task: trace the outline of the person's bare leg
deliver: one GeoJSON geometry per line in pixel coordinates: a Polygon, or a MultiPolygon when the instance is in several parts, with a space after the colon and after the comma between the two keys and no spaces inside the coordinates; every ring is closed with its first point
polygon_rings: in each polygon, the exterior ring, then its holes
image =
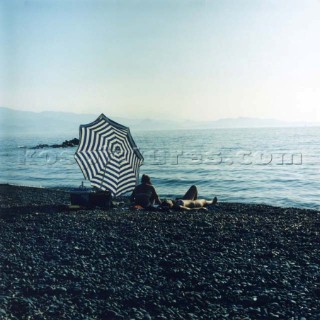
{"type": "Polygon", "coordinates": [[[177,206],[176,209],[179,210],[190,211],[194,210],[199,211],[208,211],[208,209],[204,207],[197,207],[191,208],[183,206],[179,205],[181,206],[177,206]]]}
{"type": "Polygon", "coordinates": [[[206,201],[206,205],[209,205],[216,204],[218,201],[217,197],[214,197],[213,200],[209,201],[206,201]]]}
{"type": "Polygon", "coordinates": [[[185,200],[196,200],[198,195],[197,187],[194,185],[192,185],[183,197],[182,199],[185,200]]]}
{"type": "Polygon", "coordinates": [[[204,199],[190,200],[183,200],[184,204],[184,206],[186,206],[190,208],[197,208],[204,207],[208,205],[213,205],[217,203],[217,197],[214,197],[213,200],[209,201],[204,199]]]}

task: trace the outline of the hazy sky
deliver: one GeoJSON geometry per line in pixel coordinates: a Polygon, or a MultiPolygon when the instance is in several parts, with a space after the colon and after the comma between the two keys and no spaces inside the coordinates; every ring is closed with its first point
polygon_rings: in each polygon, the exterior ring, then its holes
{"type": "Polygon", "coordinates": [[[69,111],[81,113],[104,113],[108,116],[145,117],[173,117],[177,119],[212,120],[227,117],[256,117],[292,120],[320,121],[320,0],[92,0],[32,0],[28,1],[0,0],[0,105],[25,110],[40,111],[44,110],[69,111]]]}

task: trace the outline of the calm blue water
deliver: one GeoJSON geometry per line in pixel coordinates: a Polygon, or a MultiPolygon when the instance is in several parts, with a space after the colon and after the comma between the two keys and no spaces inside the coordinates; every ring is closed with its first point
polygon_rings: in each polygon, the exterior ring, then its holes
{"type": "MultiPolygon", "coordinates": [[[[183,194],[191,184],[196,184],[202,197],[210,198],[216,195],[222,201],[253,203],[262,203],[286,207],[320,208],[320,128],[261,128],[257,129],[221,129],[213,130],[133,132],[133,136],[145,159],[145,163],[141,168],[141,173],[146,173],[150,175],[159,194],[163,196],[178,196],[183,194]]],[[[51,137],[49,133],[45,136],[7,135],[1,134],[0,139],[0,182],[31,186],[52,187],[78,187],[83,180],[83,175],[73,157],[76,148],[64,149],[50,149],[32,150],[28,148],[41,143],[54,144],[73,138],[75,134],[51,137]]],[[[91,185],[86,180],[84,185],[91,185]]]]}

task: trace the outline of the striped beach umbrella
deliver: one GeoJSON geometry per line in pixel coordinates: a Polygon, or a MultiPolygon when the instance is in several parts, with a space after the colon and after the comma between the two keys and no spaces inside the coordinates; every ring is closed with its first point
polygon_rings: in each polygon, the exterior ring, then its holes
{"type": "Polygon", "coordinates": [[[81,169],[86,179],[90,180],[92,186],[96,187],[102,190],[109,190],[115,196],[132,191],[138,181],[139,169],[143,162],[143,157],[136,145],[131,135],[129,128],[115,122],[108,118],[102,113],[95,121],[86,125],[80,125],[80,140],[78,148],[75,154],[75,158],[81,169]]]}

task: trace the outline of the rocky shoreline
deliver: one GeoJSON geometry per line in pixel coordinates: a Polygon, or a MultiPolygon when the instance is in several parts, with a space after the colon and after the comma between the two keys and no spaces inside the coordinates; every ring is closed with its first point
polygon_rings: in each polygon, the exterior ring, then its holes
{"type": "Polygon", "coordinates": [[[74,138],[70,140],[66,140],[60,144],[54,144],[50,145],[46,144],[38,144],[38,145],[31,148],[31,149],[35,149],[52,148],[63,148],[74,147],[79,145],[79,140],[78,138],[74,138]]]}
{"type": "Polygon", "coordinates": [[[320,319],[320,215],[318,211],[260,205],[222,203],[206,212],[159,212],[131,211],[124,207],[118,207],[108,211],[98,209],[72,211],[68,210],[69,194],[62,190],[45,189],[0,185],[0,319],[295,319],[320,319]]]}

